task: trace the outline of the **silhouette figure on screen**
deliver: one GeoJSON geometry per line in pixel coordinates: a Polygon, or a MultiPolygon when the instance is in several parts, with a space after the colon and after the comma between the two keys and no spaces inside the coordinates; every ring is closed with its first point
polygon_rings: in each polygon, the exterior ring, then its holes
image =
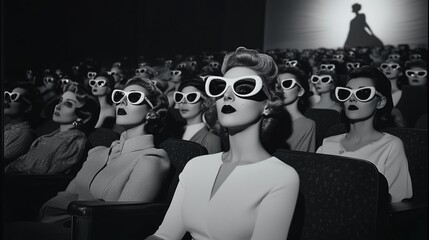
{"type": "Polygon", "coordinates": [[[370,27],[367,23],[365,15],[358,12],[361,10],[361,5],[356,3],[352,5],[352,10],[357,16],[351,20],[350,25],[350,29],[348,34],[347,39],[344,45],[345,48],[349,48],[361,46],[367,46],[371,47],[378,46],[384,46],[381,40],[375,36],[370,27]]]}

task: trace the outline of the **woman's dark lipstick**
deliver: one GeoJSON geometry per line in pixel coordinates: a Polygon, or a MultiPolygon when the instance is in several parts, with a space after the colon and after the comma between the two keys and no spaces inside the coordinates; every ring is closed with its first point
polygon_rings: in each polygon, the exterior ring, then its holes
{"type": "Polygon", "coordinates": [[[221,110],[221,112],[227,114],[235,112],[236,110],[235,108],[229,105],[224,105],[221,110]]]}
{"type": "Polygon", "coordinates": [[[125,115],[128,113],[122,108],[118,108],[117,113],[117,115],[125,115]]]}
{"type": "Polygon", "coordinates": [[[348,110],[355,111],[353,110],[358,110],[359,108],[358,107],[354,105],[350,105],[348,108],[348,110]]]}

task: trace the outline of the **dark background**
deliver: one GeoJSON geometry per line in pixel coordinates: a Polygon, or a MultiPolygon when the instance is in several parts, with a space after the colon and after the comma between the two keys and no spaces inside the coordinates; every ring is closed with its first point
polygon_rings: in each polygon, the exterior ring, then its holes
{"type": "Polygon", "coordinates": [[[25,69],[30,68],[55,68],[64,65],[69,66],[88,57],[111,64],[114,61],[123,56],[132,57],[141,56],[170,56],[177,53],[184,54],[225,50],[229,51],[241,46],[249,48],[262,49],[264,36],[264,23],[265,1],[227,0],[186,0],[182,1],[166,0],[133,0],[125,1],[103,0],[78,0],[72,1],[50,0],[3,0],[3,57],[6,76],[11,77],[24,77],[25,69]]]}

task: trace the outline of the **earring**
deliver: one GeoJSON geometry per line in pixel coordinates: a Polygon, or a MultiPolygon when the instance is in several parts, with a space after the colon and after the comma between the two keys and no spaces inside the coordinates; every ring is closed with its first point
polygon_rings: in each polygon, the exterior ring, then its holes
{"type": "Polygon", "coordinates": [[[82,119],[79,118],[77,119],[72,123],[75,128],[79,127],[82,123],[82,119]]]}

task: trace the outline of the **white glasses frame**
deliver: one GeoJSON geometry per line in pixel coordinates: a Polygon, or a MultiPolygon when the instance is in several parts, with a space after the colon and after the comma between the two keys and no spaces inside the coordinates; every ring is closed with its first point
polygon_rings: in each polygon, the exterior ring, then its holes
{"type": "Polygon", "coordinates": [[[341,102],[345,102],[350,99],[353,94],[357,100],[361,102],[366,102],[371,101],[374,97],[376,95],[382,98],[385,97],[374,88],[376,87],[370,86],[366,86],[368,87],[363,87],[356,89],[352,89],[344,87],[336,87],[335,90],[335,96],[337,100],[341,102]],[[370,89],[371,91],[370,96],[366,99],[361,99],[355,94],[359,91],[363,90],[366,89],[370,89]],[[350,93],[348,97],[345,99],[340,99],[338,96],[340,90],[345,90],[349,92],[350,93]]]}
{"type": "Polygon", "coordinates": [[[243,97],[247,97],[252,96],[256,94],[261,90],[263,86],[263,82],[261,78],[259,76],[255,75],[248,75],[250,76],[245,76],[234,78],[226,78],[218,76],[208,76],[206,80],[205,86],[205,90],[208,96],[215,98],[224,95],[228,88],[230,86],[232,90],[236,96],[243,97]],[[255,86],[253,90],[249,93],[245,94],[240,94],[236,92],[234,88],[234,84],[238,81],[242,80],[245,79],[251,79],[255,80],[255,86]],[[222,92],[218,94],[214,94],[210,93],[210,83],[214,80],[223,80],[225,83],[225,88],[222,92]]]}
{"type": "Polygon", "coordinates": [[[202,96],[200,92],[192,92],[184,93],[177,91],[175,92],[174,93],[174,102],[179,104],[180,103],[184,103],[186,101],[188,103],[192,104],[196,103],[200,100],[202,96]],[[196,94],[196,98],[192,101],[190,101],[189,102],[188,97],[191,94],[196,94]],[[176,97],[177,95],[181,95],[181,99],[180,101],[176,101],[176,97]]]}
{"type": "Polygon", "coordinates": [[[155,107],[153,105],[147,97],[146,97],[144,92],[138,91],[133,91],[127,92],[119,89],[115,89],[112,93],[111,97],[113,103],[118,104],[124,100],[126,97],[128,102],[129,103],[133,105],[138,105],[142,103],[145,100],[151,108],[155,107]],[[140,95],[140,99],[135,102],[131,102],[129,99],[129,94],[131,94],[132,93],[139,93],[140,95]],[[117,101],[114,99],[114,95],[119,92],[119,93],[123,94],[122,98],[121,99],[117,101]]]}

